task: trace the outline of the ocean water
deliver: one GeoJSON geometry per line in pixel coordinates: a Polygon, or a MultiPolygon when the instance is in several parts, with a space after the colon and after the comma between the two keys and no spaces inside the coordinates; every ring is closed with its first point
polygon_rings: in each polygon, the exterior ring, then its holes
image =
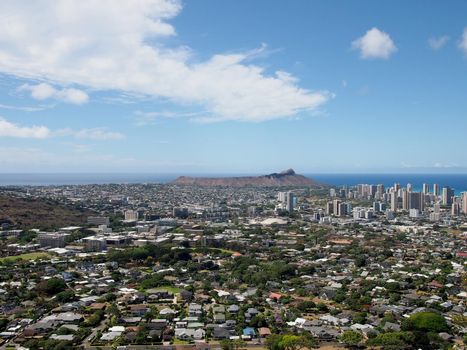
{"type": "Polygon", "coordinates": [[[386,187],[390,187],[399,182],[401,186],[406,186],[406,184],[410,183],[414,191],[421,191],[424,182],[428,184],[431,192],[433,188],[433,184],[438,184],[441,188],[445,186],[449,186],[455,190],[456,194],[467,191],[467,174],[307,174],[306,176],[314,179],[319,182],[335,186],[339,186],[346,185],[351,186],[359,184],[382,184],[386,187]]]}
{"type": "MultiPolygon", "coordinates": [[[[134,173],[83,173],[41,174],[0,174],[0,186],[28,186],[69,185],[100,184],[115,183],[121,184],[140,183],[167,183],[181,174],[152,174],[146,173],[142,174],[134,173]]],[[[449,186],[453,188],[457,194],[467,190],[467,174],[304,174],[309,177],[321,183],[336,186],[346,185],[350,186],[362,183],[367,184],[382,184],[386,187],[391,187],[396,182],[404,186],[408,183],[412,184],[413,188],[417,191],[421,189],[423,183],[428,183],[431,191],[433,183],[439,184],[440,187],[449,186]]],[[[239,174],[187,174],[194,176],[212,176],[216,177],[239,176],[239,174]]]]}

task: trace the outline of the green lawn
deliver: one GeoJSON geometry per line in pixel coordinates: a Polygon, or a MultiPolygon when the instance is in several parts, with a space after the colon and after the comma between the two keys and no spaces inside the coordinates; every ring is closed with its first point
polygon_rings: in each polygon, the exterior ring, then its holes
{"type": "Polygon", "coordinates": [[[25,261],[34,260],[38,260],[43,259],[50,258],[50,254],[43,252],[35,252],[31,253],[27,253],[19,255],[13,256],[4,257],[0,258],[0,262],[15,262],[21,259],[25,261]]]}
{"type": "MultiPolygon", "coordinates": [[[[215,252],[220,252],[228,254],[233,254],[238,252],[236,251],[230,250],[221,248],[207,247],[208,250],[215,252]]],[[[197,249],[195,248],[189,248],[187,249],[193,250],[197,249]]]]}
{"type": "Polygon", "coordinates": [[[224,253],[231,254],[238,253],[235,251],[226,249],[218,248],[212,248],[215,249],[224,253]]]}
{"type": "Polygon", "coordinates": [[[169,292],[176,294],[180,292],[180,288],[172,286],[160,286],[162,287],[152,288],[151,287],[151,291],[153,289],[157,291],[167,290],[169,292]]]}

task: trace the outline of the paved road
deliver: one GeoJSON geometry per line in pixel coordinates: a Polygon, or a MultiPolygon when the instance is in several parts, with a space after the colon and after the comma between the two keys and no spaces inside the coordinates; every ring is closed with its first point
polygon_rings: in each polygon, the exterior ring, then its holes
{"type": "MultiPolygon", "coordinates": [[[[124,350],[160,350],[161,348],[166,349],[172,348],[175,349],[177,348],[177,345],[128,345],[124,350]]],[[[193,349],[198,349],[202,350],[206,349],[213,350],[220,350],[221,348],[219,343],[212,344],[208,343],[201,346],[196,344],[182,345],[183,347],[192,346],[193,349]]],[[[260,344],[247,344],[241,348],[241,350],[246,349],[253,349],[255,350],[264,349],[264,345],[260,344]]],[[[85,350],[95,350],[98,348],[104,350],[114,350],[115,348],[108,346],[99,346],[101,347],[93,346],[85,346],[85,350]]]]}
{"type": "MultiPolygon", "coordinates": [[[[83,342],[84,347],[88,349],[90,349],[94,348],[91,344],[92,339],[96,336],[97,332],[101,331],[101,332],[106,328],[108,319],[108,318],[107,314],[105,317],[98,326],[94,328],[92,332],[83,342]]],[[[104,349],[104,347],[100,347],[103,349],[104,349]]]]}

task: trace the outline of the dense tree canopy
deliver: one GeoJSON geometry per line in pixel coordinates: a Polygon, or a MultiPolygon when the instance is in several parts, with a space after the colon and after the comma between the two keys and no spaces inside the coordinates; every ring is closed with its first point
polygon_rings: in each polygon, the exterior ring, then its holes
{"type": "Polygon", "coordinates": [[[402,329],[412,331],[431,332],[446,332],[449,328],[444,317],[438,313],[432,312],[420,312],[412,315],[406,320],[402,324],[402,329]]]}
{"type": "Polygon", "coordinates": [[[355,346],[359,344],[362,341],[363,337],[361,334],[352,330],[347,330],[349,331],[345,331],[340,337],[340,341],[341,341],[348,346],[355,346]]]}
{"type": "Polygon", "coordinates": [[[67,288],[66,282],[63,279],[54,277],[47,280],[41,282],[37,285],[37,289],[39,293],[44,293],[50,296],[57,294],[63,291],[67,288]]]}

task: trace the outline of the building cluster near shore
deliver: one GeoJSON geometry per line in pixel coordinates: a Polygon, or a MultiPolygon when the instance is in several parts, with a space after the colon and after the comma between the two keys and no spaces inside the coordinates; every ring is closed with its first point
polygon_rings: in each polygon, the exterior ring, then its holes
{"type": "Polygon", "coordinates": [[[462,192],[460,196],[456,196],[454,190],[448,186],[442,187],[441,192],[438,184],[433,184],[432,191],[430,191],[430,186],[424,182],[421,192],[414,191],[411,184],[407,184],[406,187],[402,187],[398,182],[391,187],[386,189],[382,184],[374,185],[362,184],[352,187],[344,186],[340,189],[330,188],[330,197],[335,199],[327,203],[326,214],[340,217],[352,214],[355,219],[363,218],[368,219],[373,218],[375,213],[385,213],[387,219],[392,220],[397,212],[404,212],[408,213],[410,218],[426,218],[432,221],[439,221],[446,218],[457,217],[461,214],[467,215],[467,192],[462,192]],[[373,201],[372,208],[368,209],[356,208],[352,209],[351,202],[346,202],[354,199],[373,201]]]}

